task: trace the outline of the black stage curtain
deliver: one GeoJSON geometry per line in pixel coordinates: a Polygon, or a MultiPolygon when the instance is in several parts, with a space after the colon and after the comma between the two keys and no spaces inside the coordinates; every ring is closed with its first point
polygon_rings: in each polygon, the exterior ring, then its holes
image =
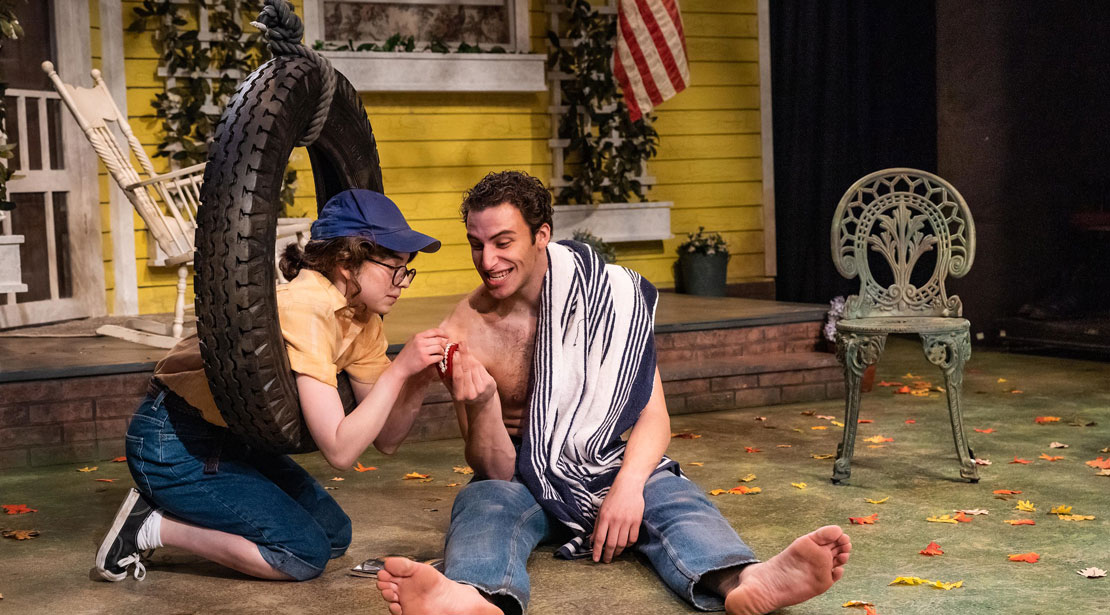
{"type": "Polygon", "coordinates": [[[836,272],[830,253],[830,222],[840,197],[855,180],[872,171],[901,165],[935,172],[937,164],[936,124],[936,0],[893,2],[882,0],[772,0],[770,6],[776,230],[778,274],[775,283],[779,300],[820,303],[858,290],[858,279],[845,280],[836,272]]]}

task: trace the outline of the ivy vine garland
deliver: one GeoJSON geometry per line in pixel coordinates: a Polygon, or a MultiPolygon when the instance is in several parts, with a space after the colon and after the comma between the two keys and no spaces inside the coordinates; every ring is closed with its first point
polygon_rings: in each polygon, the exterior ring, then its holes
{"type": "MultiPolygon", "coordinates": [[[[262,0],[142,0],[141,5],[134,8],[135,19],[128,26],[130,32],[143,32],[151,20],[158,25],[152,32],[153,45],[159,54],[159,67],[167,75],[163,92],[156,94],[151,104],[161,122],[162,140],[157,146],[156,156],[167,157],[176,165],[187,166],[207,160],[207,144],[227,102],[234,93],[240,78],[257,68],[268,55],[265,42],[259,32],[246,33],[242,25],[261,12],[262,0]],[[208,35],[203,41],[196,21],[200,9],[207,9],[208,35]]],[[[287,210],[292,206],[296,188],[296,171],[287,169],[280,198],[287,210]]]]}
{"type": "Polygon", "coordinates": [[[646,115],[633,123],[612,72],[612,61],[617,22],[615,16],[599,14],[587,0],[562,0],[568,10],[563,33],[547,32],[551,45],[548,61],[551,68],[574,77],[560,83],[563,101],[567,108],[560,121],[559,138],[568,139],[567,160],[576,173],[563,176],[571,184],[560,190],[556,198],[562,203],[593,204],[597,193],[603,202],[628,202],[633,195],[643,202],[648,187],[638,179],[644,175],[646,162],[656,155],[659,137],[652,124],[654,118],[646,115]],[[564,48],[561,40],[568,40],[572,43],[564,48]]]}

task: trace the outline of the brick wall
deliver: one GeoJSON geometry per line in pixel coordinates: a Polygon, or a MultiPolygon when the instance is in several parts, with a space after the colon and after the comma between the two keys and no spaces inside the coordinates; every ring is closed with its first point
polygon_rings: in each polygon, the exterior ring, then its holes
{"type": "Polygon", "coordinates": [[[0,467],[35,466],[106,459],[122,455],[124,450],[124,437],[130,417],[145,393],[149,372],[7,383],[0,384],[0,467]]]}
{"type": "MultiPolygon", "coordinates": [[[[811,401],[843,397],[843,373],[832,354],[814,351],[820,346],[820,321],[730,329],[664,333],[656,335],[660,371],[670,413],[678,414],[811,401]]],[[[145,393],[150,371],[127,374],[66,378],[0,384],[0,468],[88,462],[122,456],[128,421],[145,393]]],[[[437,382],[428,393],[422,414],[409,439],[419,441],[458,437],[457,419],[446,389],[437,382]]]]}

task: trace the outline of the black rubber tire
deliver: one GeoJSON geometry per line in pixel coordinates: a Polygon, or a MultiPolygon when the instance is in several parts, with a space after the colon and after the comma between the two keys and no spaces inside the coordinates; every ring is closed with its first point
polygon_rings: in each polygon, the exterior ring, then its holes
{"type": "MultiPolygon", "coordinates": [[[[312,61],[296,56],[280,56],[263,64],[242,82],[223,113],[210,149],[201,192],[194,265],[199,344],[213,396],[230,430],[253,446],[279,453],[309,452],[317,448],[305,426],[278,319],[274,249],[281,183],[293,146],[304,134],[318,102],[323,75],[312,61]]],[[[328,118],[318,140],[308,148],[313,171],[318,208],[338,192],[355,187],[383,191],[376,141],[360,98],[347,80],[339,73],[328,118]]],[[[354,407],[354,398],[348,380],[341,374],[339,391],[348,412],[354,407]]]]}

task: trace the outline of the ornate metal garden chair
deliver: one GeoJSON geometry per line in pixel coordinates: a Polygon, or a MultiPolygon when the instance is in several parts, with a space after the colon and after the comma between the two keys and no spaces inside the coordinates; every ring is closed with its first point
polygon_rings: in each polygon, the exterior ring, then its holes
{"type": "MultiPolygon", "coordinates": [[[[205,166],[205,162],[163,174],[156,173],[151,160],[132,131],[126,118],[112,98],[99,70],[91,70],[94,88],[77,87],[63,82],[51,62],[44,62],[42,66],[103,164],[144,222],[157,248],[150,250],[150,263],[155,266],[176,266],[178,279],[173,323],[170,327],[150,320],[134,319],[127,322],[129,328],[110,324],[99,327],[98,333],[156,347],[171,348],[182,337],[188,272],[193,259],[197,209],[200,204],[200,192],[205,166]],[[109,127],[109,122],[115,122],[127,142],[126,148],[121,148],[109,127]],[[141,170],[135,169],[129,158],[128,149],[141,166],[141,170]]],[[[304,222],[278,226],[279,244],[283,245],[296,237],[302,244],[307,238],[310,222],[304,222]]]]}
{"type": "Polygon", "coordinates": [[[919,333],[927,359],[942,370],[954,440],[962,478],[978,482],[977,466],[964,434],[960,402],[964,365],[971,353],[969,322],[963,318],[960,297],[945,294],[946,276],[962,277],[971,269],[975,248],[973,219],[962,195],[946,181],[928,172],[905,168],[894,168],[873,172],[854,183],[841,198],[833,219],[831,242],[832,255],[839,272],[847,278],[860,277],[860,293],[847,298],[843,318],[837,322],[837,358],[845,368],[846,400],[843,440],[838,449],[832,480],[835,484],[849,477],[858,420],[862,374],[866,367],[878,361],[889,333],[919,333]],[[880,283],[872,271],[872,265],[883,270],[880,283]],[[921,281],[931,262],[936,262],[926,282],[921,281]],[[915,276],[914,269],[921,264],[924,271],[915,276]],[[893,277],[884,274],[887,265],[893,277]]]}

